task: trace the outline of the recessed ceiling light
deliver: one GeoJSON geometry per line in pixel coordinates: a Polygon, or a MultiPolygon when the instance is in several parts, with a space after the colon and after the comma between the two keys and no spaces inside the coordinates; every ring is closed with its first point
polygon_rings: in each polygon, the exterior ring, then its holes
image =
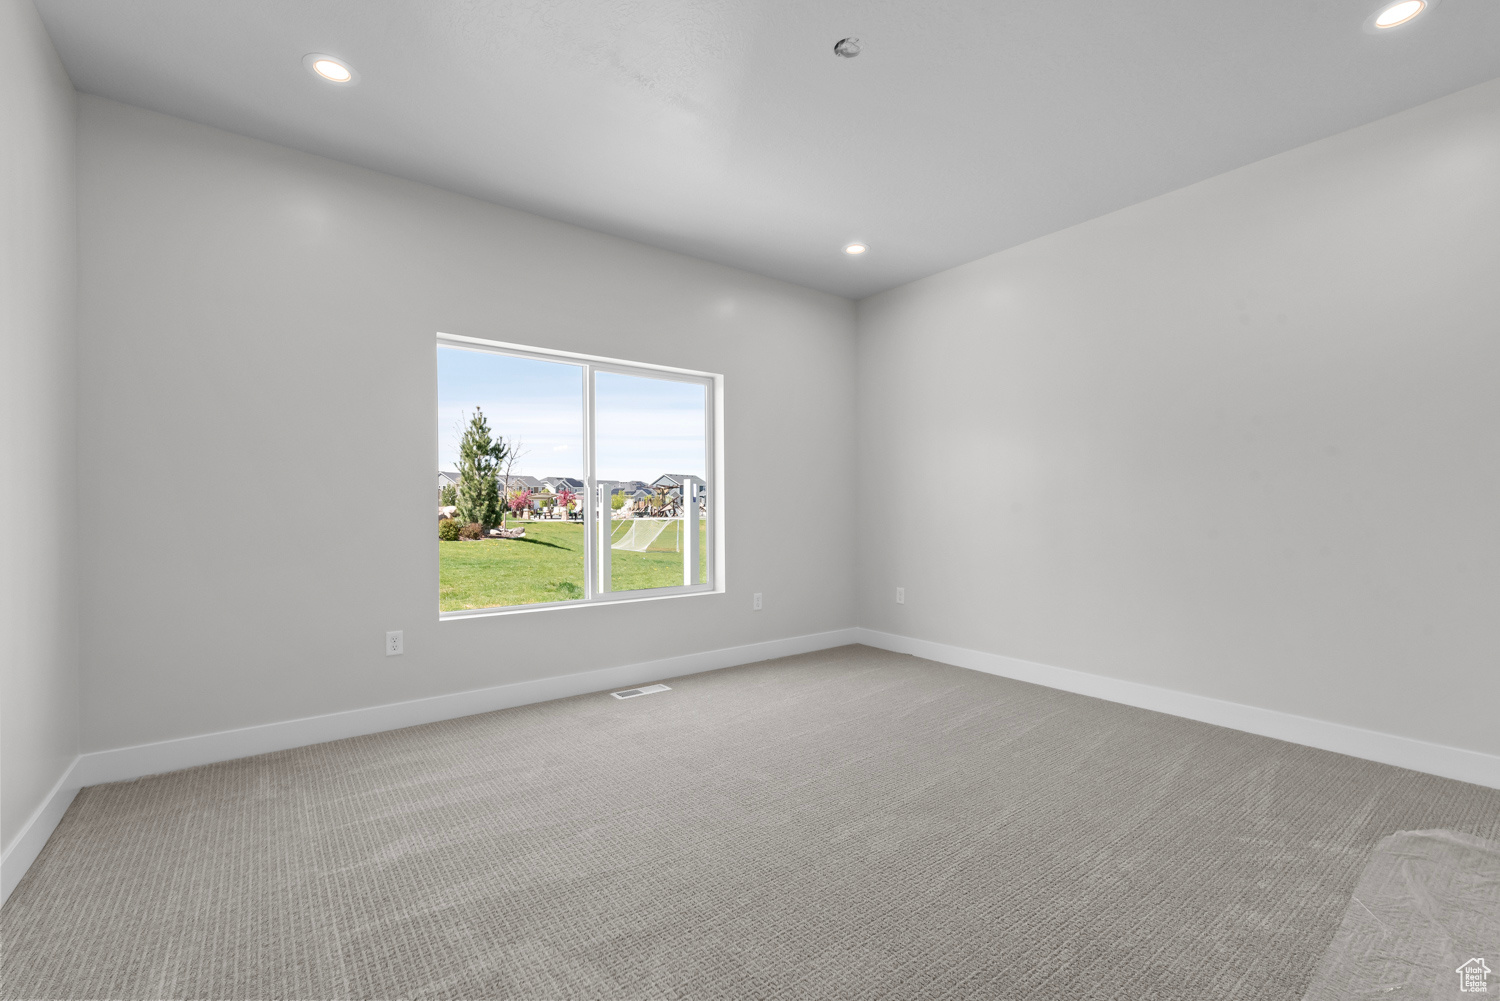
{"type": "Polygon", "coordinates": [[[1425,0],[1402,0],[1383,9],[1377,16],[1375,20],[1376,27],[1387,28],[1396,26],[1411,20],[1423,11],[1426,6],[1425,0]]]}
{"type": "Polygon", "coordinates": [[[854,256],[862,254],[866,252],[868,247],[864,244],[858,242],[849,244],[844,248],[844,252],[848,255],[854,256]]]}
{"type": "Polygon", "coordinates": [[[1386,0],[1384,4],[1368,16],[1363,25],[1364,31],[1369,34],[1379,35],[1391,32],[1393,37],[1402,33],[1390,30],[1410,23],[1440,4],[1439,0],[1386,0]]]}
{"type": "Polygon", "coordinates": [[[357,75],[352,68],[341,60],[329,55],[318,53],[310,53],[303,59],[304,65],[314,74],[327,81],[340,84],[352,84],[357,82],[357,75]]]}
{"type": "Polygon", "coordinates": [[[313,67],[315,72],[327,79],[336,82],[347,82],[352,79],[352,73],[344,66],[332,60],[322,59],[314,62],[313,67]]]}

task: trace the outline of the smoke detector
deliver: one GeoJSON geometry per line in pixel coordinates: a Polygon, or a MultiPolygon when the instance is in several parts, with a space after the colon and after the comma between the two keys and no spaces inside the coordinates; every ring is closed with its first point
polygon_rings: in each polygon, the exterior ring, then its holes
{"type": "Polygon", "coordinates": [[[833,50],[836,55],[845,58],[853,58],[860,54],[861,50],[861,44],[859,38],[847,37],[836,42],[833,50]]]}

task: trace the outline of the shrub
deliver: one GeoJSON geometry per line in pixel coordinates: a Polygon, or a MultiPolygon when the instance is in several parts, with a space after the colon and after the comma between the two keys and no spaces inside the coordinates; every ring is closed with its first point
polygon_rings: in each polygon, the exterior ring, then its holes
{"type": "Polygon", "coordinates": [[[456,520],[449,518],[439,519],[438,528],[438,536],[441,541],[455,541],[459,539],[460,530],[456,520]]]}
{"type": "Polygon", "coordinates": [[[483,538],[483,528],[477,523],[469,523],[458,530],[458,538],[462,540],[477,540],[483,538]]]}

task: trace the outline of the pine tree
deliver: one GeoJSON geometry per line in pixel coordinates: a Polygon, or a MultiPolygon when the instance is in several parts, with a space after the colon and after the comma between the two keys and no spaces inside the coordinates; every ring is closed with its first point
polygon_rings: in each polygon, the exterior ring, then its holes
{"type": "Polygon", "coordinates": [[[446,484],[441,488],[440,497],[440,505],[445,507],[457,505],[457,492],[456,487],[452,484],[446,484]]]}
{"type": "Polygon", "coordinates": [[[458,485],[456,504],[456,517],[460,524],[476,523],[486,528],[500,523],[502,509],[497,475],[509,451],[500,436],[491,437],[490,429],[481,409],[477,407],[460,440],[458,469],[460,481],[458,485]]]}

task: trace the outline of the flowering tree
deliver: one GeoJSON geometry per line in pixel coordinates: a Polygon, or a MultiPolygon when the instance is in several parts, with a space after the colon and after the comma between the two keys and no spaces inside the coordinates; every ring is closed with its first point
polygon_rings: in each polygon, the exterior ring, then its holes
{"type": "Polygon", "coordinates": [[[570,510],[577,495],[565,486],[559,489],[557,493],[557,503],[563,507],[564,511],[570,510]]]}
{"type": "Polygon", "coordinates": [[[529,489],[521,489],[523,490],[512,491],[508,497],[508,505],[511,511],[518,515],[530,507],[532,496],[529,489]]]}

